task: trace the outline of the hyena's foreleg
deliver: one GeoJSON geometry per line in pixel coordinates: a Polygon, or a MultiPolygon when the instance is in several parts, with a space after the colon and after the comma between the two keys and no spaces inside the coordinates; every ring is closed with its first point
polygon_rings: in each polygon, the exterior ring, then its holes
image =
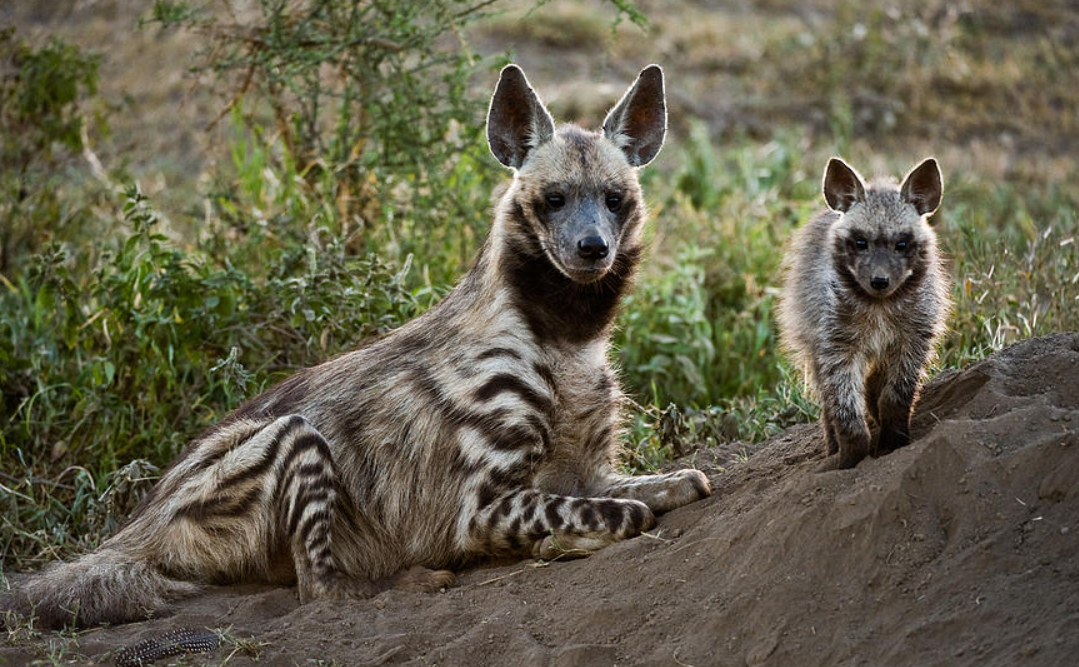
{"type": "Polygon", "coordinates": [[[829,461],[825,467],[852,468],[870,452],[870,435],[865,416],[864,373],[855,363],[837,363],[818,370],[815,374],[818,380],[822,404],[822,423],[828,443],[829,456],[838,449],[838,459],[833,465],[829,461]]]}
{"type": "Polygon", "coordinates": [[[493,499],[486,507],[480,508],[469,523],[470,539],[482,552],[492,554],[525,554],[543,558],[552,558],[563,554],[582,555],[639,534],[655,525],[655,516],[647,505],[637,500],[606,498],[580,498],[545,493],[532,489],[521,489],[507,492],[493,499]]]}
{"type": "Polygon", "coordinates": [[[924,369],[931,352],[929,340],[912,336],[903,349],[898,350],[888,356],[891,361],[884,369],[885,377],[876,406],[880,424],[880,435],[876,450],[882,455],[910,443],[910,422],[913,406],[924,369]]]}
{"type": "Polygon", "coordinates": [[[881,394],[884,389],[887,378],[887,372],[883,364],[878,362],[871,370],[865,382],[865,397],[866,409],[869,417],[879,426],[880,424],[879,401],[881,394]]]}
{"type": "Polygon", "coordinates": [[[710,482],[704,473],[695,469],[684,469],[668,473],[634,476],[611,473],[593,489],[596,495],[642,501],[655,513],[663,513],[702,499],[711,495],[710,482]]]}
{"type": "MultiPolygon", "coordinates": [[[[367,597],[394,585],[394,580],[372,581],[343,572],[334,545],[334,531],[348,530],[348,512],[342,512],[342,491],[328,442],[305,418],[293,415],[253,424],[246,438],[233,437],[234,442],[206,442],[198,449],[202,456],[193,460],[186,480],[171,496],[174,500],[163,552],[173,555],[167,567],[201,580],[239,581],[277,578],[280,568],[272,556],[283,553],[292,561],[286,566],[295,573],[301,601],[327,597],[367,597]]],[[[423,576],[412,572],[399,580],[410,585],[423,576]]],[[[449,583],[441,576],[431,587],[449,583]]]]}

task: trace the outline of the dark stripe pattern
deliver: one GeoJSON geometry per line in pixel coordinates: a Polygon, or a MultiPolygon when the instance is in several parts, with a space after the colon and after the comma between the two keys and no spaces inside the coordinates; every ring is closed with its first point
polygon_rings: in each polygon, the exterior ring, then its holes
{"type": "Polygon", "coordinates": [[[533,489],[519,489],[492,496],[490,488],[481,491],[483,505],[470,523],[470,534],[482,544],[482,551],[491,555],[531,553],[532,546],[550,535],[609,534],[612,539],[622,539],[636,534],[646,528],[652,517],[641,503],[622,499],[604,498],[578,498],[542,493],[533,489]]]}
{"type": "MultiPolygon", "coordinates": [[[[254,515],[257,522],[266,511],[274,511],[273,522],[282,538],[295,542],[301,553],[305,553],[316,575],[327,576],[334,571],[331,546],[332,527],[336,509],[336,472],[328,445],[323,437],[301,416],[292,416],[280,424],[257,461],[231,473],[222,480],[212,497],[183,505],[174,514],[172,521],[185,520],[192,521],[201,529],[212,535],[220,535],[224,531],[244,528],[243,520],[254,515]],[[276,477],[270,494],[266,495],[264,479],[273,470],[276,477]]],[[[249,442],[253,434],[245,438],[237,438],[232,448],[214,454],[218,461],[228,452],[249,442]]]]}

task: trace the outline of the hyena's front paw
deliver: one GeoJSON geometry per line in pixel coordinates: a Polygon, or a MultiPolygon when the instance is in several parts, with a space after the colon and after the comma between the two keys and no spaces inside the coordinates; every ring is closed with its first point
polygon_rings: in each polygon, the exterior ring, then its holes
{"type": "Polygon", "coordinates": [[[670,498],[671,505],[666,511],[709,497],[712,492],[710,481],[705,473],[696,469],[686,469],[670,473],[672,482],[670,498]]]}
{"type": "Polygon", "coordinates": [[[420,566],[415,566],[401,571],[392,578],[394,589],[423,592],[435,592],[452,586],[455,582],[455,576],[453,572],[446,570],[434,570],[420,566]]]}
{"type": "Polygon", "coordinates": [[[711,492],[710,482],[704,473],[695,469],[684,469],[678,471],[657,475],[653,479],[641,478],[640,493],[634,495],[647,504],[654,513],[664,513],[710,496],[711,492]]]}
{"type": "Polygon", "coordinates": [[[586,557],[598,550],[621,540],[610,534],[577,535],[560,531],[534,542],[532,553],[533,557],[538,560],[566,560],[586,557]]]}
{"type": "Polygon", "coordinates": [[[655,526],[656,522],[655,515],[645,503],[636,500],[616,499],[577,499],[570,503],[571,512],[575,515],[564,522],[565,528],[553,530],[551,534],[533,543],[533,557],[546,560],[584,557],[597,550],[617,542],[637,535],[655,526]]]}
{"type": "Polygon", "coordinates": [[[613,476],[602,492],[610,497],[633,499],[643,502],[655,513],[663,513],[707,497],[711,494],[711,485],[706,475],[697,469],[684,469],[675,472],[652,475],[630,476],[613,476]]]}

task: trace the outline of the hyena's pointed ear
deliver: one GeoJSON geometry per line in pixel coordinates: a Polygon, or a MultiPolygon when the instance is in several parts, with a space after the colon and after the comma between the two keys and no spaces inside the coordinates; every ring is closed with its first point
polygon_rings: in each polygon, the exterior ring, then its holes
{"type": "Polygon", "coordinates": [[[939,207],[942,197],[943,188],[941,171],[937,162],[934,158],[927,158],[917,166],[905,177],[900,190],[903,199],[914,206],[920,215],[931,215],[939,207]]]}
{"type": "Polygon", "coordinates": [[[652,161],[661,149],[665,136],[667,121],[663,76],[662,69],[657,65],[650,65],[641,71],[638,78],[615,107],[608,114],[603,124],[603,134],[621,148],[632,166],[643,166],[652,161]]]}
{"type": "Polygon", "coordinates": [[[839,212],[846,212],[856,203],[865,201],[865,187],[862,179],[856,171],[840,158],[834,157],[829,160],[823,179],[823,194],[828,206],[833,210],[839,212]]]}
{"type": "Polygon", "coordinates": [[[491,101],[487,119],[487,135],[491,152],[504,165],[516,169],[522,166],[529,152],[553,136],[554,130],[553,119],[531,87],[522,70],[518,66],[510,64],[504,68],[491,101]]]}

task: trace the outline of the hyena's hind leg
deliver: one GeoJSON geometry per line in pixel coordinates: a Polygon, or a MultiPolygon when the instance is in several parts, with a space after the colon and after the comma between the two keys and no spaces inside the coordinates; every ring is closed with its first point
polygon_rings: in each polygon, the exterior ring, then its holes
{"type": "Polygon", "coordinates": [[[694,469],[684,469],[668,473],[634,476],[611,473],[594,488],[595,493],[602,496],[637,500],[644,503],[655,513],[663,513],[702,499],[711,495],[711,486],[707,476],[701,471],[694,469]]]}
{"type": "Polygon", "coordinates": [[[354,507],[349,507],[349,494],[339,483],[340,478],[326,442],[316,430],[310,429],[297,437],[279,470],[279,482],[272,497],[279,499],[275,512],[280,532],[288,539],[296,574],[301,603],[324,598],[367,598],[390,588],[431,591],[452,585],[455,576],[447,571],[434,571],[420,567],[405,569],[390,577],[374,580],[343,571],[340,558],[335,555],[334,535],[347,538],[340,543],[361,542],[373,531],[364,531],[354,507]]]}
{"type": "MultiPolygon", "coordinates": [[[[207,442],[199,449],[205,454],[194,462],[188,479],[176,490],[168,537],[177,544],[166,544],[164,549],[178,555],[169,568],[206,580],[244,581],[252,578],[279,579],[280,568],[272,556],[283,553],[292,561],[285,567],[294,571],[302,601],[328,597],[367,597],[394,585],[395,579],[375,581],[349,575],[341,569],[334,542],[335,531],[350,530],[340,522],[353,514],[341,505],[346,497],[327,441],[303,416],[291,415],[267,421],[245,439],[221,443],[207,442]]],[[[431,573],[430,589],[448,584],[445,573],[431,573]]],[[[400,582],[415,585],[424,581],[423,573],[409,572],[400,582]]]]}

